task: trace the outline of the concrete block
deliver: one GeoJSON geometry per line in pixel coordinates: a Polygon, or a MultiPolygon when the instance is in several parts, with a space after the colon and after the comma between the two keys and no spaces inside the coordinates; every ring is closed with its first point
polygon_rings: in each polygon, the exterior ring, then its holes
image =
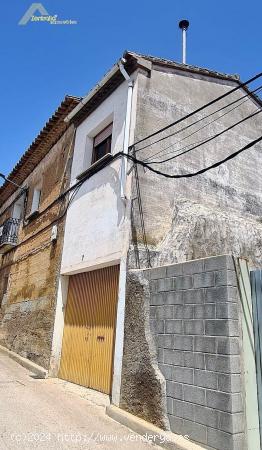
{"type": "Polygon", "coordinates": [[[168,414],[173,414],[173,399],[171,397],[167,397],[166,399],[167,411],[168,414]]]}
{"type": "Polygon", "coordinates": [[[229,286],[227,285],[233,286],[237,286],[237,280],[236,276],[235,271],[231,270],[220,270],[222,271],[217,271],[215,274],[215,282],[216,286],[229,286]]]}
{"type": "Polygon", "coordinates": [[[173,400],[173,413],[175,416],[190,420],[194,421],[194,405],[191,403],[183,401],[177,400],[173,400]]]}
{"type": "Polygon", "coordinates": [[[245,426],[244,414],[242,413],[238,413],[232,414],[223,412],[219,412],[219,429],[226,432],[234,434],[236,433],[240,433],[244,432],[245,426]]]}
{"type": "Polygon", "coordinates": [[[224,319],[222,318],[229,319],[236,319],[236,321],[239,317],[239,314],[238,307],[237,303],[232,303],[229,302],[225,303],[221,303],[217,305],[216,310],[216,318],[218,318],[224,319]]]}
{"type": "Polygon", "coordinates": [[[186,401],[205,406],[206,404],[206,393],[205,389],[195,386],[184,386],[184,400],[186,401]]]}
{"type": "Polygon", "coordinates": [[[223,256],[218,256],[209,258],[204,260],[204,270],[207,271],[213,271],[225,269],[229,269],[234,270],[234,266],[233,259],[232,255],[221,255],[223,256]]]}
{"type": "Polygon", "coordinates": [[[177,264],[169,266],[168,266],[166,270],[167,276],[167,277],[182,276],[183,274],[183,264],[177,264]]]}
{"type": "Polygon", "coordinates": [[[192,368],[197,368],[204,369],[205,367],[205,359],[203,354],[199,353],[194,353],[187,351],[189,352],[184,352],[184,366],[192,368]]]}
{"type": "Polygon", "coordinates": [[[187,275],[190,275],[203,272],[204,270],[204,261],[202,260],[192,260],[194,261],[190,261],[183,264],[183,273],[187,275]]]}
{"type": "Polygon", "coordinates": [[[173,278],[172,277],[173,283],[173,289],[178,290],[184,290],[191,289],[193,286],[193,281],[191,276],[181,276],[173,278]]]}
{"type": "Polygon", "coordinates": [[[157,294],[151,294],[150,299],[150,306],[158,306],[165,305],[166,303],[166,294],[164,293],[159,293],[157,294]]]}
{"type": "Polygon", "coordinates": [[[229,434],[212,428],[208,428],[207,431],[207,444],[211,447],[221,450],[234,450],[233,443],[232,435],[229,434]]]}
{"type": "Polygon", "coordinates": [[[156,281],[157,285],[157,292],[163,292],[173,290],[173,278],[162,278],[164,279],[159,279],[156,281]]]}
{"type": "Polygon", "coordinates": [[[202,336],[194,336],[194,351],[196,352],[209,353],[216,353],[216,349],[217,345],[216,337],[202,336]]]}
{"type": "Polygon", "coordinates": [[[183,385],[179,383],[167,381],[166,384],[166,390],[167,396],[169,396],[176,399],[183,399],[183,385]]]}
{"type": "Polygon", "coordinates": [[[206,368],[208,370],[217,372],[228,373],[239,373],[241,372],[240,363],[240,357],[238,356],[231,356],[217,355],[219,356],[206,354],[205,356],[206,368]]]}
{"type": "Polygon", "coordinates": [[[241,378],[240,374],[232,374],[228,375],[220,373],[217,374],[218,378],[218,390],[231,393],[239,393],[241,390],[241,378]]]}
{"type": "Polygon", "coordinates": [[[173,365],[183,366],[184,360],[184,356],[182,351],[171,350],[169,349],[164,349],[164,356],[163,356],[165,365],[166,364],[173,365]]]}
{"type": "Polygon", "coordinates": [[[181,418],[176,417],[173,415],[169,415],[170,428],[173,433],[179,434],[183,434],[183,419],[181,418]]]}
{"type": "Polygon", "coordinates": [[[173,348],[174,346],[174,339],[172,335],[158,335],[156,338],[157,343],[157,347],[162,348],[173,348]]]}
{"type": "Polygon", "coordinates": [[[207,407],[213,408],[217,410],[228,412],[232,412],[232,394],[209,390],[207,390],[206,393],[206,397],[207,407]]]}
{"type": "MultiPolygon", "coordinates": [[[[155,314],[155,318],[159,320],[164,319],[172,319],[173,317],[173,311],[174,313],[173,306],[171,305],[166,305],[164,306],[160,306],[156,307],[155,314]]],[[[150,309],[152,308],[151,306],[150,309]]]]}
{"type": "Polygon", "coordinates": [[[194,317],[194,306],[192,305],[174,305],[174,318],[177,319],[193,319],[194,317]]]}
{"type": "Polygon", "coordinates": [[[151,306],[149,310],[149,313],[150,319],[155,319],[156,317],[157,307],[155,306],[151,306]]]}
{"type": "Polygon", "coordinates": [[[150,320],[150,328],[152,333],[155,334],[163,334],[164,332],[164,320],[160,320],[154,319],[152,320],[150,320]]]}
{"type": "Polygon", "coordinates": [[[166,276],[167,268],[164,266],[160,267],[154,268],[148,270],[149,278],[151,280],[155,280],[161,278],[165,278],[166,276]]]}
{"type": "Polygon", "coordinates": [[[153,294],[158,292],[158,281],[156,280],[151,280],[149,284],[150,293],[152,293],[153,294]]]}
{"type": "Polygon", "coordinates": [[[217,353],[219,354],[223,354],[227,355],[228,354],[235,355],[239,355],[240,351],[239,342],[239,338],[235,337],[217,337],[217,353]]]}
{"type": "Polygon", "coordinates": [[[172,291],[166,293],[166,304],[171,305],[182,305],[183,303],[183,301],[182,292],[178,292],[172,291]]]}
{"type": "Polygon", "coordinates": [[[182,336],[176,335],[174,336],[173,337],[173,348],[178,350],[193,351],[193,336],[182,336]]]}
{"type": "Polygon", "coordinates": [[[159,363],[164,363],[164,350],[165,349],[159,348],[157,350],[157,358],[159,363]]]}
{"type": "Polygon", "coordinates": [[[193,382],[193,369],[182,367],[174,366],[176,367],[173,367],[172,377],[172,381],[174,381],[188,384],[192,384],[193,382]]]}
{"type": "Polygon", "coordinates": [[[221,411],[233,413],[242,412],[243,405],[242,401],[242,397],[241,394],[235,393],[237,394],[232,394],[216,391],[207,390],[206,392],[207,406],[221,411]]]}
{"type": "Polygon", "coordinates": [[[209,319],[216,318],[216,305],[214,304],[206,304],[204,305],[198,305],[194,306],[194,318],[197,319],[209,319]]]}
{"type": "Polygon", "coordinates": [[[183,320],[177,320],[171,319],[173,320],[165,320],[165,333],[168,334],[181,334],[183,330],[182,321],[183,320]]]}
{"type": "Polygon", "coordinates": [[[204,333],[204,321],[202,320],[197,319],[193,320],[184,320],[184,333],[187,335],[203,335],[204,333]]]}
{"type": "Polygon", "coordinates": [[[206,426],[187,420],[184,419],[183,433],[184,435],[189,437],[189,439],[196,441],[200,443],[206,444],[207,440],[207,430],[206,426]]]}
{"type": "Polygon", "coordinates": [[[236,320],[228,319],[228,321],[229,336],[235,337],[233,336],[239,336],[240,332],[240,325],[238,320],[236,320]]]}
{"type": "Polygon", "coordinates": [[[194,405],[194,409],[195,419],[198,423],[218,429],[220,424],[219,420],[220,420],[219,412],[214,409],[208,408],[204,406],[196,405],[194,405]]]}
{"type": "Polygon", "coordinates": [[[195,369],[194,372],[194,385],[201,387],[204,387],[209,389],[216,390],[218,385],[217,374],[211,371],[195,369]]]}
{"type": "Polygon", "coordinates": [[[206,294],[205,299],[206,303],[216,303],[227,302],[229,299],[229,292],[230,292],[226,286],[221,286],[223,287],[219,287],[207,288],[205,294],[206,294]]]}
{"type": "Polygon", "coordinates": [[[203,304],[205,300],[205,291],[202,289],[192,289],[183,292],[183,300],[185,304],[203,304]]]}
{"type": "Polygon", "coordinates": [[[173,371],[174,369],[172,365],[160,364],[159,363],[159,368],[166,380],[172,381],[173,379],[173,371]]]}
{"type": "Polygon", "coordinates": [[[194,288],[210,287],[215,285],[215,276],[213,272],[204,272],[206,273],[195,274],[193,277],[194,288]]]}
{"type": "Polygon", "coordinates": [[[219,319],[208,319],[206,320],[205,321],[205,335],[212,336],[238,336],[239,334],[239,326],[238,321],[219,319]]]}

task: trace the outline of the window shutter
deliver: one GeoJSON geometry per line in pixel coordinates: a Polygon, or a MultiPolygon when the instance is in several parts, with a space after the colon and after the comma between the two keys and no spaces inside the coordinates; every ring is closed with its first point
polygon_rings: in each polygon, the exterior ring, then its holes
{"type": "Polygon", "coordinates": [[[113,123],[111,123],[111,124],[98,134],[94,139],[94,146],[96,147],[98,145],[106,139],[112,134],[113,123]]]}

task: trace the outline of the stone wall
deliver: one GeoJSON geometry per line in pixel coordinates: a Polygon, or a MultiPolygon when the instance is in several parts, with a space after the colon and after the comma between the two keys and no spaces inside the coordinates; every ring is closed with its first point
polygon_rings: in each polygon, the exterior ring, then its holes
{"type": "MultiPolygon", "coordinates": [[[[51,350],[59,274],[60,270],[64,231],[65,216],[63,216],[67,201],[53,202],[68,187],[71,164],[72,150],[72,142],[74,135],[74,129],[72,125],[57,142],[24,182],[29,188],[22,222],[20,227],[17,246],[3,254],[0,263],[0,315],[0,344],[48,369],[51,350]],[[33,189],[38,182],[42,182],[42,186],[39,214],[29,220],[26,219],[31,207],[33,189]],[[58,228],[57,240],[51,241],[52,226],[56,224],[58,228]],[[5,296],[3,290],[3,278],[8,275],[8,289],[5,296]]],[[[2,218],[1,213],[6,207],[10,218],[12,212],[12,197],[0,207],[0,223],[2,218]]]]}
{"type": "MultiPolygon", "coordinates": [[[[168,179],[138,166],[139,181],[147,243],[151,252],[151,265],[156,266],[228,253],[246,256],[254,267],[262,267],[262,226],[261,222],[262,208],[262,182],[257,176],[257,168],[261,163],[261,143],[258,144],[222,165],[192,178],[168,179]]],[[[175,70],[154,65],[150,78],[138,74],[138,91],[135,141],[141,139],[179,119],[222,94],[228,92],[235,84],[231,82],[175,70]]],[[[136,146],[137,156],[143,160],[159,161],[177,155],[180,149],[190,148],[194,143],[208,139],[249,115],[260,108],[253,99],[245,99],[244,103],[227,114],[216,114],[208,120],[203,117],[242,97],[245,93],[239,90],[180,124],[136,146]],[[197,120],[201,122],[182,132],[178,132],[182,128],[197,120]],[[155,144],[153,143],[169,135],[172,136],[155,144]]],[[[223,159],[262,134],[261,120],[259,115],[246,121],[204,145],[162,164],[153,164],[154,168],[170,174],[192,173],[223,159]]],[[[130,268],[147,268],[145,254],[135,177],[133,177],[133,245],[131,251],[130,268]]]]}
{"type": "MultiPolygon", "coordinates": [[[[166,385],[166,408],[171,430],[176,433],[186,435],[191,439],[204,445],[204,447],[220,450],[245,449],[245,418],[243,397],[241,328],[237,282],[232,256],[220,256],[142,271],[150,286],[150,325],[157,353],[158,365],[165,379],[166,385]]],[[[127,334],[125,338],[125,345],[123,381],[123,393],[129,389],[125,386],[129,381],[125,376],[132,367],[129,338],[127,334]]],[[[126,322],[127,326],[136,304],[136,297],[132,296],[132,290],[128,292],[127,302],[134,305],[128,308],[126,322]]],[[[152,392],[145,391],[142,401],[146,403],[152,392]]],[[[139,341],[138,331],[134,329],[133,343],[139,341]]],[[[133,413],[136,413],[136,400],[133,403],[133,413]]],[[[140,340],[142,352],[146,349],[140,340]]],[[[139,330],[139,334],[144,334],[144,330],[139,330]]],[[[133,378],[137,377],[134,369],[133,378]]],[[[136,399],[136,392],[132,395],[136,399]]]]}
{"type": "Polygon", "coordinates": [[[165,398],[165,380],[158,366],[156,349],[154,344],[153,337],[150,331],[149,311],[150,305],[150,298],[149,285],[147,276],[144,272],[139,271],[129,273],[127,279],[125,333],[125,340],[122,373],[122,383],[120,407],[162,428],[169,429],[165,398]]]}

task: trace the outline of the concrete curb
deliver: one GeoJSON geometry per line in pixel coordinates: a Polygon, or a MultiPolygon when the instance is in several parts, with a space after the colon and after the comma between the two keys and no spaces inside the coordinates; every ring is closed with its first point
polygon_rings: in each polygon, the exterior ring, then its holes
{"type": "Polygon", "coordinates": [[[106,407],[106,414],[113,419],[123,425],[127,427],[133,431],[145,437],[148,441],[150,440],[157,445],[170,450],[205,450],[205,448],[199,445],[194,443],[182,436],[173,433],[169,431],[165,431],[144,420],[137,417],[115,406],[111,405],[106,407]]]}
{"type": "Polygon", "coordinates": [[[40,378],[46,379],[48,375],[48,371],[40,366],[39,366],[33,362],[15,353],[0,345],[0,353],[4,354],[12,359],[22,366],[34,373],[40,378]]]}

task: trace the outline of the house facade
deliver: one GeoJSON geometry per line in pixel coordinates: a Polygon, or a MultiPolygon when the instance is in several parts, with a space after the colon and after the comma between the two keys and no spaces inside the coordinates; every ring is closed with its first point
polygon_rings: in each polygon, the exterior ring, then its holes
{"type": "MultiPolygon", "coordinates": [[[[194,172],[219,160],[261,135],[260,100],[244,86],[186,122],[198,121],[194,127],[166,137],[172,129],[160,135],[167,138],[158,143],[151,139],[134,146],[140,140],[240,85],[239,78],[160,59],[127,52],[103,79],[65,119],[77,128],[70,186],[77,186],[78,190],[67,214],[50,370],[50,374],[110,394],[113,404],[176,433],[189,435],[191,439],[215,449],[246,448],[247,439],[258,445],[258,414],[250,425],[246,420],[246,395],[243,364],[245,342],[234,348],[236,342],[242,336],[241,305],[231,256],[218,260],[210,274],[205,274],[206,267],[213,265],[204,259],[225,254],[248,257],[252,267],[261,267],[261,180],[253,186],[262,146],[258,144],[230,162],[200,176],[189,179],[170,180],[121,158],[113,158],[119,152],[133,152],[142,160],[163,159],[169,151],[179,152],[215,135],[220,135],[202,147],[194,149],[179,158],[162,163],[163,171],[169,173],[194,172]],[[215,304],[205,306],[205,294],[214,299],[215,292],[225,311],[220,317],[215,304]],[[167,267],[192,260],[201,262],[193,269],[170,268],[167,276],[167,267]],[[196,373],[202,380],[214,374],[213,384],[196,384],[196,373]],[[183,401],[192,413],[181,417],[179,401],[183,401]],[[209,417],[217,406],[219,415],[210,423],[209,417]],[[225,375],[229,384],[224,391],[221,380],[225,375]],[[182,283],[181,292],[176,294],[175,282],[182,283]],[[207,397],[213,395],[217,400],[208,404],[207,397]],[[141,276],[134,282],[135,273],[142,270],[141,276]],[[235,390],[230,391],[233,380],[237,380],[235,390]],[[154,274],[154,267],[164,269],[154,274]],[[176,299],[185,297],[188,304],[176,299]],[[223,401],[231,405],[223,409],[223,401]],[[213,340],[213,348],[206,346],[213,340]],[[176,386],[180,394],[173,391],[176,386]]],[[[255,387],[251,396],[257,403],[255,387]]],[[[253,364],[252,383],[256,379],[253,364]]]]}
{"type": "Polygon", "coordinates": [[[69,184],[70,168],[73,148],[74,128],[70,125],[65,124],[64,119],[69,112],[79,103],[79,99],[72,97],[66,97],[57,110],[47,123],[36,139],[20,160],[0,190],[0,306],[0,344],[43,367],[48,369],[50,357],[57,292],[57,282],[60,270],[65,214],[68,198],[64,197],[59,198],[60,194],[64,192],[69,184]]]}

